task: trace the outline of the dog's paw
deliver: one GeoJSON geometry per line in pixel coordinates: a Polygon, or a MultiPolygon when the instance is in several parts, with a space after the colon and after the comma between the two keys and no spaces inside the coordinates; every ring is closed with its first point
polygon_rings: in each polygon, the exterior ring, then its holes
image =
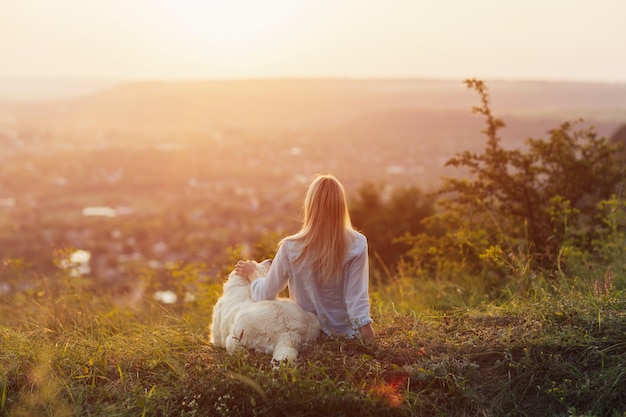
{"type": "Polygon", "coordinates": [[[272,368],[273,370],[277,370],[288,365],[294,361],[287,359],[289,358],[276,359],[278,358],[273,358],[271,361],[272,368]]]}
{"type": "Polygon", "coordinates": [[[286,347],[275,348],[271,363],[273,368],[276,369],[290,364],[296,361],[298,354],[297,350],[293,348],[286,347]]]}

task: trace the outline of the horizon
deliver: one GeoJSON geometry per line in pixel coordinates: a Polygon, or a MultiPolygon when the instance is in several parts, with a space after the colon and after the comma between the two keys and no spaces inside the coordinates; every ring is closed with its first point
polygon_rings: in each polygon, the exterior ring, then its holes
{"type": "Polygon", "coordinates": [[[483,0],[469,4],[460,0],[449,0],[435,3],[407,0],[398,0],[384,5],[374,0],[349,0],[339,3],[323,0],[234,0],[228,3],[211,0],[138,0],[131,3],[119,0],[104,3],[58,0],[53,3],[42,0],[4,0],[0,26],[0,55],[4,57],[0,78],[63,80],[106,80],[120,82],[255,79],[385,79],[463,80],[474,77],[486,80],[626,84],[626,62],[618,59],[626,48],[626,27],[619,21],[626,12],[626,3],[618,0],[605,0],[599,6],[593,1],[533,0],[519,4],[502,3],[496,0],[483,0]]]}
{"type": "MultiPolygon", "coordinates": [[[[303,82],[326,81],[349,82],[417,82],[427,84],[458,84],[460,93],[464,90],[463,83],[468,77],[462,79],[446,78],[402,77],[269,77],[211,78],[149,78],[123,79],[88,77],[56,77],[0,76],[0,102],[32,102],[78,98],[126,85],[163,83],[167,84],[247,82],[271,82],[292,81],[303,82]]],[[[500,85],[527,84],[534,84],[569,85],[606,87],[615,86],[621,89],[626,87],[626,82],[613,82],[592,80],[588,81],[537,79],[516,79],[492,78],[482,80],[486,82],[492,87],[500,85]]]]}
{"type": "MultiPolygon", "coordinates": [[[[204,83],[251,82],[276,82],[287,81],[307,82],[324,81],[349,82],[404,82],[409,83],[413,82],[437,85],[458,85],[458,92],[466,90],[463,85],[464,81],[472,77],[467,77],[462,79],[448,78],[404,77],[278,77],[220,78],[165,78],[123,79],[88,77],[36,77],[20,76],[14,77],[0,76],[0,103],[23,102],[23,103],[61,100],[79,98],[105,91],[109,89],[137,84],[182,84],[196,83],[200,85],[204,83]]],[[[626,87],[626,82],[586,81],[535,79],[515,79],[493,78],[484,80],[492,89],[508,85],[523,84],[531,85],[574,86],[597,88],[609,88],[614,87],[621,90],[626,87]]]]}

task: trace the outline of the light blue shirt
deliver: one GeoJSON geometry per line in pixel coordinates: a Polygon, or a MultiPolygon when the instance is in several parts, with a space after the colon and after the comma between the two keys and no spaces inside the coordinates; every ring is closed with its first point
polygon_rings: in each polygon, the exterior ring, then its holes
{"type": "Polygon", "coordinates": [[[307,267],[298,268],[293,264],[299,254],[301,244],[297,241],[285,240],[277,252],[266,277],[256,278],[251,285],[251,293],[253,301],[270,300],[274,299],[288,286],[291,299],[306,311],[316,314],[324,332],[330,336],[342,336],[351,337],[360,336],[359,328],[372,322],[370,315],[370,306],[368,290],[369,274],[367,241],[364,235],[354,231],[354,236],[344,261],[341,281],[333,284],[318,284],[311,268],[307,267]]]}

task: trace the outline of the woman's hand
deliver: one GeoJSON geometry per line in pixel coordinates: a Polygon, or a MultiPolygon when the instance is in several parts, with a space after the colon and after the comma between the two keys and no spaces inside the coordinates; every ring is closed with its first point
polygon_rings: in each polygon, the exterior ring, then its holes
{"type": "Polygon", "coordinates": [[[366,341],[374,341],[375,339],[375,334],[372,326],[371,323],[369,323],[359,329],[363,340],[366,341]]]}
{"type": "Polygon", "coordinates": [[[241,260],[236,263],[235,270],[236,274],[247,279],[247,280],[251,282],[258,277],[258,272],[255,263],[251,261],[245,261],[241,260]]]}

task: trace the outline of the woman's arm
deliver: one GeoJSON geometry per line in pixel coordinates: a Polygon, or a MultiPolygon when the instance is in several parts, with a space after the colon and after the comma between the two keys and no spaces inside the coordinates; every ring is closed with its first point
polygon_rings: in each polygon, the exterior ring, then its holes
{"type": "Polygon", "coordinates": [[[277,252],[266,277],[260,277],[255,265],[249,261],[239,261],[235,269],[236,273],[247,279],[251,282],[251,296],[254,301],[269,300],[275,299],[281,291],[286,288],[288,281],[288,259],[283,245],[281,245],[277,252]]]}
{"type": "Polygon", "coordinates": [[[350,261],[348,268],[344,289],[344,294],[346,298],[346,304],[348,315],[350,320],[359,330],[361,336],[370,337],[374,337],[374,332],[371,325],[369,291],[368,292],[369,280],[369,265],[367,249],[367,245],[365,243],[361,253],[350,261]]]}

